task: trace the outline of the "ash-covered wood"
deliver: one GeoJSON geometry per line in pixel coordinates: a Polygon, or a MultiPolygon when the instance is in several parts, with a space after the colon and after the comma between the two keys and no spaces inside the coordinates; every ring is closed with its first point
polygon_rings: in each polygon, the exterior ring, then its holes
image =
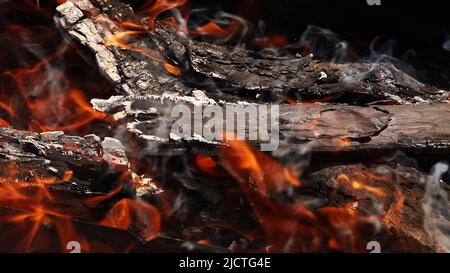
{"type": "Polygon", "coordinates": [[[144,34],[130,39],[125,47],[110,42],[111,38],[125,30],[115,24],[122,21],[146,24],[145,19],[135,15],[132,9],[120,1],[83,0],[74,3],[68,2],[58,7],[58,15],[55,20],[60,29],[69,39],[77,41],[94,54],[99,68],[122,94],[133,95],[161,94],[167,91],[190,96],[195,88],[203,89],[208,97],[230,101],[240,101],[245,93],[246,100],[255,100],[260,97],[270,101],[278,98],[277,94],[288,95],[300,99],[334,97],[335,100],[344,95],[359,96],[359,101],[367,102],[386,101],[397,104],[423,102],[438,102],[447,99],[447,92],[421,83],[389,64],[379,63],[361,63],[345,64],[319,63],[311,60],[311,56],[299,56],[287,57],[269,56],[239,48],[230,48],[196,41],[187,35],[172,28],[156,24],[152,29],[140,31],[144,34]],[[162,65],[166,62],[180,70],[181,76],[177,77],[164,70],[162,65]]]}
{"type": "MultiPolygon", "coordinates": [[[[306,147],[312,151],[319,152],[353,151],[357,152],[372,151],[384,151],[400,149],[421,151],[433,153],[444,153],[449,151],[450,145],[449,139],[450,133],[450,104],[436,104],[373,106],[364,107],[341,105],[300,104],[298,105],[279,105],[278,133],[280,134],[280,148],[288,148],[294,150],[299,150],[306,147]]],[[[169,153],[183,153],[185,149],[194,147],[210,149],[221,144],[220,141],[208,141],[199,135],[178,135],[172,131],[173,126],[179,116],[171,116],[174,106],[185,105],[193,111],[195,106],[218,106],[225,114],[227,105],[237,106],[237,104],[219,103],[201,96],[196,98],[165,95],[161,96],[152,96],[126,97],[116,96],[107,100],[97,99],[92,100],[95,109],[109,114],[126,125],[129,131],[151,144],[164,144],[158,147],[160,151],[167,148],[169,153]]],[[[251,142],[254,146],[265,142],[261,140],[251,142]]],[[[247,119],[245,129],[253,128],[247,119]]],[[[203,118],[200,122],[203,126],[209,119],[203,118]]],[[[195,117],[189,120],[194,124],[195,117]]]]}
{"type": "Polygon", "coordinates": [[[118,140],[107,138],[102,141],[98,136],[90,135],[85,137],[69,136],[61,132],[36,133],[25,131],[20,131],[8,128],[0,128],[0,182],[13,183],[28,183],[32,185],[44,185],[54,190],[86,196],[107,193],[118,186],[120,174],[127,169],[129,164],[123,147],[118,140]]]}

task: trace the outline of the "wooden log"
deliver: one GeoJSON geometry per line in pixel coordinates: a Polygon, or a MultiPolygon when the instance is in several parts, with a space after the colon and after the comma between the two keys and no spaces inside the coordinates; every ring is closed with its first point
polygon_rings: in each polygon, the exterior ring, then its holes
{"type": "MultiPolygon", "coordinates": [[[[420,151],[432,153],[448,153],[450,146],[449,138],[450,130],[447,125],[450,121],[450,104],[395,105],[362,107],[343,105],[300,104],[298,105],[279,105],[278,132],[280,136],[280,148],[288,148],[294,150],[299,150],[306,147],[315,152],[357,152],[380,151],[393,151],[398,149],[420,151]]],[[[178,135],[172,131],[173,126],[179,117],[170,115],[175,106],[184,105],[193,111],[196,106],[206,107],[211,106],[219,107],[225,114],[227,106],[234,106],[238,105],[218,102],[199,96],[195,98],[166,95],[160,96],[131,96],[127,97],[117,96],[107,100],[97,99],[91,100],[96,110],[105,112],[125,124],[130,132],[134,133],[150,144],[160,143],[158,153],[167,148],[167,152],[179,154],[192,147],[209,150],[220,145],[220,141],[207,141],[199,135],[178,135]]],[[[193,129],[194,120],[204,125],[211,118],[197,118],[193,115],[191,119],[193,129]]],[[[254,130],[257,126],[246,121],[245,130],[254,130]]],[[[256,146],[264,142],[260,139],[249,143],[256,146]]],[[[224,117],[224,131],[226,126],[224,117]]]]}
{"type": "Polygon", "coordinates": [[[187,35],[170,27],[156,24],[152,29],[140,31],[144,34],[130,39],[125,45],[117,41],[117,37],[127,31],[116,23],[124,21],[145,25],[145,18],[135,15],[132,9],[120,1],[84,0],[73,3],[68,2],[58,7],[58,14],[55,18],[57,25],[68,38],[77,41],[94,54],[99,68],[114,85],[120,93],[130,95],[162,94],[167,91],[174,92],[184,95],[191,95],[195,89],[203,89],[206,95],[212,98],[235,102],[242,99],[258,101],[257,97],[267,101],[280,100],[278,94],[289,95],[300,99],[334,97],[349,95],[353,98],[357,95],[361,97],[360,101],[367,102],[385,101],[398,104],[424,102],[440,102],[446,100],[448,96],[447,92],[421,83],[389,64],[375,63],[336,64],[330,63],[319,63],[311,60],[311,56],[270,56],[238,48],[231,48],[195,41],[187,35]],[[182,74],[177,77],[166,72],[163,67],[174,75],[182,74]]]}
{"type": "Polygon", "coordinates": [[[69,136],[61,132],[55,132],[37,133],[25,131],[20,131],[9,128],[0,128],[0,183],[17,183],[45,186],[53,190],[84,196],[90,196],[108,193],[119,185],[120,175],[127,169],[129,164],[123,147],[118,140],[107,138],[102,141],[98,136],[90,135],[83,137],[69,136]]]}

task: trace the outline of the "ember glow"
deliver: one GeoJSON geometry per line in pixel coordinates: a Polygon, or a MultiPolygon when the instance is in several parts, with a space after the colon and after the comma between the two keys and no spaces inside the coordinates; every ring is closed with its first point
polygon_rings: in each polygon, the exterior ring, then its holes
{"type": "Polygon", "coordinates": [[[341,207],[323,207],[314,212],[310,210],[300,201],[284,204],[275,200],[273,195],[289,186],[301,187],[301,183],[291,171],[283,167],[266,155],[252,149],[242,142],[233,140],[230,147],[223,150],[221,154],[221,159],[225,168],[231,173],[240,184],[242,190],[251,203],[255,214],[267,237],[267,242],[262,251],[273,252],[323,251],[329,247],[329,250],[346,249],[356,251],[362,251],[360,234],[358,233],[357,226],[367,220],[362,216],[358,216],[357,212],[351,204],[345,204],[341,207]],[[351,234],[350,237],[339,235],[341,234],[351,234]]]}

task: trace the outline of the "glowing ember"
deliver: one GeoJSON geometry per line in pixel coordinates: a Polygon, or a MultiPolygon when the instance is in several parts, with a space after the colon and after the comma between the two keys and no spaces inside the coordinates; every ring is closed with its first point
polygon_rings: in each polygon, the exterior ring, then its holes
{"type": "Polygon", "coordinates": [[[350,179],[347,175],[343,174],[341,174],[336,178],[335,187],[338,187],[342,185],[345,186],[349,186],[355,190],[363,191],[371,193],[376,195],[380,197],[384,197],[387,195],[386,194],[382,188],[377,187],[365,184],[365,183],[361,181],[370,181],[370,179],[364,174],[360,174],[358,175],[362,178],[358,179],[350,179]]]}
{"type": "Polygon", "coordinates": [[[216,175],[218,172],[217,167],[217,163],[211,157],[202,155],[198,155],[195,160],[195,161],[197,168],[203,172],[212,175],[216,175]]]}
{"type": "Polygon", "coordinates": [[[123,199],[114,205],[106,217],[101,223],[103,225],[115,228],[127,230],[131,228],[137,229],[138,235],[141,236],[144,240],[148,241],[156,237],[161,232],[161,218],[158,210],[152,206],[148,204],[129,199],[123,199]]]}

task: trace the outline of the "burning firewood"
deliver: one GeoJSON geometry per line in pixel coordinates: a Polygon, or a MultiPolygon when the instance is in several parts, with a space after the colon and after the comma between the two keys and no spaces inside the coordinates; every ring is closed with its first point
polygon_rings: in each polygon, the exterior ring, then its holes
{"type": "MultiPolygon", "coordinates": [[[[121,96],[91,100],[95,109],[108,114],[135,135],[145,151],[140,154],[142,160],[154,155],[174,156],[203,153],[213,154],[215,158],[199,155],[198,170],[214,177],[215,184],[208,178],[193,179],[191,174],[177,174],[173,167],[158,178],[171,182],[167,186],[179,193],[174,206],[178,209],[185,202],[196,208],[187,214],[196,220],[186,223],[184,218],[170,220],[168,226],[182,224],[185,237],[195,238],[195,232],[205,226],[223,230],[232,229],[234,241],[217,240],[221,246],[236,250],[293,251],[364,251],[371,240],[379,241],[387,251],[441,252],[443,248],[423,225],[426,220],[419,201],[427,194],[424,185],[432,178],[423,172],[400,164],[391,167],[386,161],[375,164],[343,164],[339,152],[365,153],[401,150],[441,154],[449,151],[449,141],[447,92],[420,82],[390,64],[380,63],[362,63],[340,64],[314,62],[311,55],[283,57],[196,41],[187,31],[155,20],[158,14],[138,15],[127,5],[118,0],[79,0],[58,6],[55,22],[69,41],[75,41],[80,45],[80,52],[89,59],[93,56],[99,68],[121,96]],[[279,111],[278,127],[269,133],[280,134],[279,147],[293,151],[305,150],[334,155],[336,165],[306,170],[301,181],[300,175],[275,162],[266,154],[259,152],[239,141],[224,142],[207,139],[198,133],[178,134],[171,131],[177,121],[171,114],[175,107],[184,106],[192,112],[198,107],[214,106],[224,113],[227,107],[244,106],[276,106],[279,111]],[[252,213],[248,226],[260,226],[255,233],[222,223],[230,219],[238,219],[251,209],[252,213]],[[238,198],[237,212],[227,213],[227,193],[239,191],[238,198]],[[188,198],[183,197],[184,192],[200,192],[188,198]],[[218,214],[205,208],[212,204],[218,214]],[[309,100],[333,104],[305,103],[309,100]]],[[[183,125],[192,128],[197,120],[194,116],[183,125]]],[[[258,115],[270,120],[273,115],[269,111],[258,115]]],[[[244,121],[247,134],[254,126],[244,121]]],[[[264,140],[256,139],[250,145],[262,144],[264,140]]],[[[204,124],[208,121],[200,116],[200,122],[204,124]]],[[[160,170],[169,167],[158,166],[160,170]]]]}
{"type": "Polygon", "coordinates": [[[164,236],[159,236],[148,242],[139,241],[128,232],[115,228],[69,219],[62,219],[57,217],[51,221],[47,219],[44,223],[38,222],[39,227],[34,234],[30,237],[28,227],[29,223],[25,219],[26,212],[6,207],[0,206],[0,218],[2,221],[2,226],[0,226],[0,238],[3,242],[0,247],[0,252],[24,252],[47,253],[51,252],[84,253],[90,252],[99,253],[131,252],[134,253],[158,253],[173,252],[182,253],[195,252],[220,253],[229,252],[224,248],[197,244],[197,243],[164,236]],[[15,218],[22,219],[21,221],[10,221],[15,218]],[[110,238],[114,238],[113,243],[110,238]]]}
{"type": "MultiPolygon", "coordinates": [[[[163,150],[162,141],[168,148],[167,153],[183,153],[185,145],[179,141],[183,136],[171,135],[169,129],[174,121],[169,118],[171,107],[184,101],[190,108],[195,104],[216,104],[221,107],[244,100],[256,102],[257,93],[264,97],[264,90],[272,91],[289,100],[283,90],[315,97],[322,97],[350,92],[369,95],[372,102],[381,100],[393,103],[436,102],[446,100],[446,93],[418,82],[392,66],[383,64],[338,64],[313,62],[308,56],[287,59],[272,57],[265,59],[254,53],[194,41],[187,35],[168,27],[154,24],[152,30],[144,26],[145,19],[135,14],[131,8],[119,1],[87,1],[68,2],[57,9],[59,14],[55,19],[56,23],[69,38],[77,41],[94,53],[98,66],[120,93],[133,96],[118,98],[112,98],[108,101],[94,100],[95,109],[107,112],[120,119],[123,114],[128,117],[127,129],[152,142],[158,142],[159,151],[163,150]],[[220,90],[229,90],[224,92],[199,86],[203,91],[196,89],[195,83],[188,79],[197,78],[199,82],[212,79],[220,90]],[[129,31],[124,30],[124,25],[141,29],[129,31]],[[127,37],[141,32],[145,34],[135,37],[127,37]]],[[[415,149],[431,151],[447,150],[446,130],[438,129],[437,124],[446,124],[445,115],[441,111],[448,112],[446,104],[428,105],[415,106],[373,106],[366,108],[339,105],[313,106],[280,105],[280,119],[281,145],[293,147],[307,143],[315,151],[356,151],[398,149],[415,149]],[[344,129],[337,121],[342,119],[346,120],[344,129]],[[418,117],[422,126],[418,126],[418,117]]],[[[187,142],[207,146],[215,144],[189,134],[187,142]]]]}
{"type": "MultiPolygon", "coordinates": [[[[449,152],[449,119],[448,92],[421,82],[389,63],[331,63],[315,61],[312,54],[293,54],[287,50],[265,50],[258,52],[236,45],[219,45],[207,39],[201,40],[193,37],[217,27],[213,22],[194,30],[178,22],[180,18],[158,16],[187,1],[158,2],[146,12],[136,12],[121,0],[68,0],[57,7],[54,21],[62,34],[89,63],[93,61],[117,93],[104,96],[90,95],[92,106],[87,103],[81,90],[73,89],[67,94],[55,88],[45,94],[59,94],[45,106],[63,100],[62,108],[70,106],[75,115],[53,119],[75,124],[67,127],[38,122],[28,130],[51,131],[39,133],[0,127],[0,240],[6,244],[4,251],[78,251],[132,251],[156,252],[175,251],[217,252],[236,251],[297,252],[349,251],[366,252],[376,242],[384,252],[406,251],[423,252],[440,252],[449,250],[446,241],[448,188],[441,178],[447,167],[442,163],[430,176],[425,171],[449,152]],[[73,136],[52,130],[75,129],[94,121],[107,123],[100,134],[115,137],[73,136]],[[379,154],[390,155],[399,150],[432,157],[432,161],[413,165],[383,157],[375,159],[379,154]],[[227,129],[230,124],[244,127],[243,135],[254,136],[249,141],[235,140],[240,134],[227,129]],[[212,109],[224,118],[214,122],[214,139],[204,134],[210,129],[212,109]],[[242,109],[244,114],[235,116],[230,123],[226,112],[230,109],[242,109]],[[271,154],[254,149],[270,144],[276,145],[271,154]],[[188,119],[179,119],[177,108],[189,112],[188,119]],[[328,160],[310,160],[309,154],[328,160]]],[[[22,78],[47,68],[38,64],[35,69],[14,69],[5,74],[13,79],[31,112],[45,107],[33,101],[36,95],[28,91],[41,77],[22,78]]],[[[1,127],[15,126],[14,99],[0,105],[9,120],[0,119],[1,127]]],[[[233,22],[230,27],[214,34],[223,38],[233,31],[233,22]]],[[[58,58],[71,45],[51,57],[58,58]]],[[[259,44],[272,45],[270,37],[259,44]]],[[[51,61],[44,58],[41,64],[50,65],[51,61]]],[[[43,73],[45,79],[53,74],[43,73]]],[[[46,84],[38,90],[46,91],[46,84]]]]}
{"type": "Polygon", "coordinates": [[[88,252],[174,252],[227,252],[225,248],[202,245],[191,242],[158,235],[159,223],[153,221],[160,216],[158,211],[150,206],[133,200],[137,197],[150,198],[150,192],[148,182],[139,184],[142,178],[129,171],[129,163],[122,145],[118,140],[111,138],[101,139],[94,135],[79,137],[66,135],[62,132],[37,133],[6,128],[0,128],[0,203],[1,239],[3,243],[0,251],[67,252],[73,251],[88,252]],[[146,217],[154,216],[148,219],[142,219],[142,213],[148,213],[146,217]],[[108,241],[115,237],[113,245],[108,241]],[[129,230],[134,236],[122,230],[129,230]]]}
{"type": "Polygon", "coordinates": [[[69,39],[77,41],[94,54],[99,68],[114,85],[120,94],[133,95],[156,95],[167,91],[190,96],[195,89],[203,89],[208,97],[231,102],[247,99],[257,101],[259,97],[271,101],[289,95],[296,99],[338,97],[343,95],[360,96],[362,101],[386,101],[392,103],[440,102],[447,99],[447,92],[419,82],[391,65],[366,63],[343,64],[319,63],[311,60],[311,56],[282,57],[266,56],[239,48],[235,49],[203,42],[197,42],[184,33],[174,28],[153,23],[154,18],[147,18],[136,15],[130,7],[120,1],[84,1],[68,2],[58,7],[58,15],[55,19],[58,26],[69,39]],[[131,30],[124,26],[131,26],[131,30]]]}
{"type": "MultiPolygon", "coordinates": [[[[383,252],[411,251],[418,252],[441,252],[445,249],[424,228],[426,221],[421,205],[426,206],[423,197],[433,193],[425,192],[426,186],[433,177],[415,169],[391,162],[386,164],[365,165],[361,164],[347,164],[323,167],[322,169],[306,173],[301,180],[290,170],[273,161],[270,157],[238,141],[232,142],[230,147],[222,147],[218,159],[218,165],[222,166],[227,173],[237,181],[262,227],[266,242],[275,251],[333,251],[333,249],[343,251],[364,251],[369,241],[378,241],[383,247],[383,252]]],[[[450,191],[444,185],[443,191],[450,191]]]]}

